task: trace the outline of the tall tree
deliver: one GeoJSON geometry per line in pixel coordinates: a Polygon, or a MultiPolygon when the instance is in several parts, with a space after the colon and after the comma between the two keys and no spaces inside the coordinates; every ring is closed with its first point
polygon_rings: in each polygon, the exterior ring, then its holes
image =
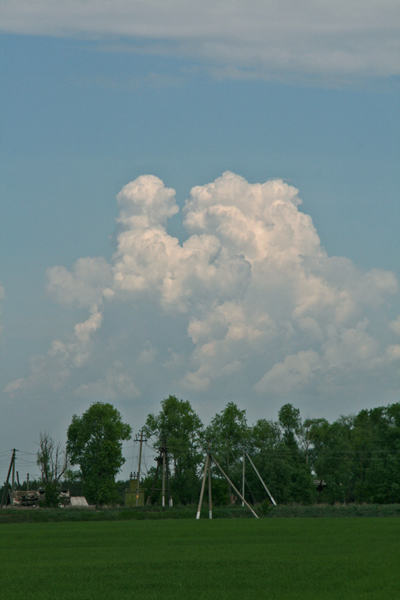
{"type": "Polygon", "coordinates": [[[201,434],[203,427],[201,420],[188,401],[181,400],[175,396],[171,395],[161,402],[161,410],[157,415],[153,414],[148,415],[144,429],[147,436],[153,438],[153,445],[157,448],[163,446],[165,440],[167,444],[169,455],[173,464],[171,480],[171,489],[176,501],[186,504],[196,500],[198,492],[198,469],[202,459],[201,434]]]}
{"type": "MultiPolygon", "coordinates": [[[[205,436],[211,445],[211,449],[222,467],[228,476],[235,485],[240,485],[241,475],[241,468],[239,459],[242,455],[244,450],[249,442],[249,429],[247,424],[246,411],[241,409],[233,402],[228,402],[223,410],[215,415],[210,424],[206,429],[205,436]]],[[[230,502],[233,495],[231,485],[227,484],[228,501],[230,502]]]]}
{"type": "MultiPolygon", "coordinates": [[[[277,422],[263,420],[259,420],[251,430],[251,450],[253,454],[254,462],[271,492],[275,500],[279,503],[295,502],[310,503],[315,499],[315,488],[311,473],[311,467],[307,463],[308,449],[306,429],[303,425],[299,410],[289,404],[285,404],[279,411],[277,422]]],[[[248,474],[249,483],[259,499],[261,493],[265,498],[265,493],[251,471],[248,474]]]]}
{"type": "Polygon", "coordinates": [[[89,502],[97,504],[112,503],[117,497],[115,478],[125,461],[122,455],[122,441],[130,438],[132,430],[128,424],[123,423],[119,411],[109,403],[96,402],[80,417],[74,415],[67,433],[67,451],[72,465],[79,465],[84,492],[89,502]]]}
{"type": "Polygon", "coordinates": [[[369,419],[373,432],[373,445],[371,445],[370,458],[365,471],[365,498],[369,501],[380,503],[400,503],[400,402],[385,407],[379,407],[369,411],[369,419]]]}
{"type": "Polygon", "coordinates": [[[300,410],[295,408],[294,406],[288,403],[282,406],[278,414],[279,423],[282,428],[284,432],[284,441],[287,446],[294,449],[298,447],[296,436],[300,433],[301,429],[301,425],[300,410]]]}
{"type": "Polygon", "coordinates": [[[387,503],[400,501],[400,402],[386,407],[378,407],[368,410],[361,410],[357,415],[341,417],[330,425],[325,419],[312,420],[309,430],[311,443],[310,458],[318,477],[325,480],[327,485],[323,495],[323,500],[331,502],[365,502],[387,503]]]}
{"type": "Polygon", "coordinates": [[[55,483],[58,484],[68,467],[68,460],[67,455],[62,448],[60,443],[57,444],[48,432],[40,432],[39,437],[39,448],[37,454],[37,463],[41,471],[41,481],[43,485],[55,483]]]}
{"type": "Polygon", "coordinates": [[[60,480],[64,475],[68,467],[68,459],[67,454],[62,448],[60,443],[57,444],[48,432],[40,432],[39,437],[39,448],[37,454],[37,465],[40,467],[41,473],[40,485],[44,487],[45,493],[45,498],[44,502],[46,506],[58,506],[60,502],[60,480]]]}

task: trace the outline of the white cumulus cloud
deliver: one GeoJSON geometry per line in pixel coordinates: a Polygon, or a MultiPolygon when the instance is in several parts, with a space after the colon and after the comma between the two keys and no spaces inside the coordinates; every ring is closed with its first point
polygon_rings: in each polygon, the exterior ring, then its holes
{"type": "Polygon", "coordinates": [[[89,307],[101,301],[103,292],[112,281],[111,272],[111,267],[104,258],[100,257],[95,258],[88,257],[78,259],[70,273],[64,266],[56,266],[48,269],[47,274],[48,279],[46,288],[49,296],[62,304],[68,304],[75,303],[81,307],[89,307]]]}
{"type": "MultiPolygon", "coordinates": [[[[91,360],[93,343],[91,337],[101,326],[103,317],[97,306],[93,306],[89,317],[86,321],[76,324],[70,341],[64,342],[60,340],[53,341],[49,350],[45,356],[35,355],[30,358],[30,375],[25,378],[21,378],[10,383],[5,388],[6,393],[13,395],[32,389],[41,389],[54,392],[58,392],[65,387],[76,371],[81,369],[91,360]]],[[[68,273],[66,279],[70,279],[68,273]]]]}
{"type": "MultiPolygon", "coordinates": [[[[88,320],[76,325],[70,341],[55,341],[47,355],[32,358],[30,375],[9,384],[8,391],[13,394],[47,384],[53,391],[69,385],[75,395],[86,397],[133,398],[146,395],[156,381],[166,395],[173,388],[201,397],[210,393],[227,394],[228,389],[241,390],[249,399],[271,395],[292,398],[294,394],[308,393],[323,400],[327,390],[332,394],[346,386],[349,395],[363,388],[364,381],[372,394],[386,385],[398,390],[400,381],[395,366],[400,348],[377,334],[374,319],[383,320],[388,300],[398,295],[398,283],[394,274],[376,269],[363,273],[347,258],[327,256],[310,217],[302,212],[298,190],[280,180],[252,184],[234,173],[227,172],[213,182],[192,189],[184,209],[184,222],[189,237],[182,243],[168,233],[168,219],[178,212],[174,190],[165,187],[161,180],[153,176],[142,176],[125,186],[117,196],[118,207],[116,248],[110,264],[103,258],[80,258],[70,270],[58,266],[48,270],[48,292],[57,302],[90,308],[88,320]]],[[[398,319],[386,324],[398,334],[398,319]]]]}

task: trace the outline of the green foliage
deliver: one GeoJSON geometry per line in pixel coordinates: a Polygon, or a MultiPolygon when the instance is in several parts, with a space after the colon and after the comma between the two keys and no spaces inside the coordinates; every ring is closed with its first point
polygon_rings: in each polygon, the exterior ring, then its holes
{"type": "Polygon", "coordinates": [[[379,407],[369,410],[362,410],[357,416],[341,417],[331,424],[322,419],[310,422],[309,432],[312,445],[310,452],[310,459],[318,477],[326,482],[326,488],[320,500],[331,502],[352,502],[391,503],[400,501],[400,403],[383,407],[379,407]]]}
{"type": "MultiPolygon", "coordinates": [[[[278,504],[296,502],[307,504],[314,502],[317,497],[308,457],[307,434],[301,420],[300,411],[290,404],[286,404],[280,409],[278,422],[268,421],[262,418],[249,430],[248,437],[250,441],[249,450],[254,463],[275,500],[278,504]]],[[[246,471],[246,477],[250,493],[249,498],[260,502],[266,497],[266,493],[257,476],[249,466],[246,471]]]]}
{"type": "MultiPolygon", "coordinates": [[[[216,477],[214,473],[212,481],[212,501],[213,507],[225,506],[229,504],[229,491],[227,487],[226,480],[216,477]]],[[[208,502],[208,487],[206,488],[204,497],[207,504],[208,502]]]]}
{"type": "Polygon", "coordinates": [[[46,484],[44,488],[45,494],[45,498],[39,502],[39,506],[49,508],[58,508],[61,503],[59,495],[60,493],[60,487],[58,483],[54,481],[46,484]]]}
{"type": "MultiPolygon", "coordinates": [[[[185,504],[195,502],[198,496],[199,488],[198,470],[203,458],[203,453],[201,445],[202,422],[191,406],[189,401],[180,400],[174,396],[170,396],[161,402],[161,411],[156,415],[150,414],[147,418],[144,430],[147,436],[153,438],[155,448],[163,446],[165,440],[167,444],[169,456],[172,462],[171,492],[175,503],[185,504]]],[[[146,481],[146,486],[150,488],[155,470],[151,470],[150,477],[146,481]]]]}
{"type": "MultiPolygon", "coordinates": [[[[235,485],[239,485],[240,477],[240,465],[238,461],[248,443],[248,436],[249,430],[247,424],[246,411],[239,409],[235,403],[229,402],[223,410],[215,415],[210,424],[206,429],[204,436],[210,446],[212,453],[228,476],[235,485]]],[[[229,503],[235,494],[226,480],[222,479],[223,484],[226,490],[226,494],[222,495],[221,490],[218,496],[220,503],[225,495],[229,503]]],[[[221,473],[217,472],[215,474],[217,478],[221,477],[221,473]]]]}
{"type": "Polygon", "coordinates": [[[212,451],[220,457],[223,463],[226,458],[231,452],[242,453],[247,443],[248,433],[248,429],[246,415],[246,411],[239,409],[235,403],[229,402],[224,409],[213,418],[210,424],[206,429],[205,436],[210,442],[212,451]]]}
{"type": "Polygon", "coordinates": [[[67,433],[67,451],[72,465],[79,465],[85,496],[90,503],[100,504],[111,503],[119,499],[116,490],[115,478],[125,460],[122,455],[122,441],[130,438],[131,432],[131,427],[123,423],[119,411],[110,404],[98,402],[91,405],[89,409],[80,417],[74,415],[67,433]]]}
{"type": "Polygon", "coordinates": [[[284,432],[284,440],[287,446],[296,447],[296,441],[295,436],[300,432],[301,428],[300,410],[295,408],[290,404],[286,404],[282,406],[278,414],[279,423],[282,428],[284,432]]]}
{"type": "MultiPolygon", "coordinates": [[[[299,410],[289,403],[281,407],[276,421],[260,419],[252,427],[247,424],[246,412],[230,401],[211,421],[206,429],[189,402],[170,396],[162,401],[159,413],[148,415],[144,431],[156,448],[163,446],[165,439],[169,450],[170,488],[175,505],[198,503],[206,447],[210,447],[213,455],[238,489],[242,490],[242,467],[243,453],[246,449],[277,504],[349,503],[400,503],[400,403],[361,411],[357,415],[343,416],[331,423],[322,418],[303,420],[299,410]],[[318,492],[314,479],[325,482],[324,490],[318,492]]],[[[121,501],[121,490],[116,490],[115,477],[122,464],[121,441],[129,436],[130,428],[122,423],[118,412],[109,404],[96,403],[80,418],[74,416],[68,432],[68,449],[72,464],[80,465],[80,472],[67,471],[65,475],[74,489],[81,484],[89,501],[99,504],[121,501]]],[[[253,504],[270,503],[264,487],[246,459],[246,500],[253,504]]],[[[217,469],[213,466],[213,504],[222,506],[231,502],[233,491],[217,469]]],[[[155,472],[154,466],[149,471],[142,484],[148,495],[152,486],[155,472]]],[[[156,489],[152,502],[160,502],[160,492],[156,489]]],[[[155,488],[161,488],[161,472],[155,488]]]]}

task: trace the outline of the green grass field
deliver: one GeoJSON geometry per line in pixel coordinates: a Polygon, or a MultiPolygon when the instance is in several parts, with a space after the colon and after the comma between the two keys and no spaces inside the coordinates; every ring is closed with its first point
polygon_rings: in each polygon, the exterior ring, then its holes
{"type": "Polygon", "coordinates": [[[304,519],[173,520],[159,521],[28,523],[0,525],[0,598],[10,598],[21,596],[26,600],[91,599],[199,599],[218,600],[255,599],[382,600],[399,598],[400,590],[400,518],[339,519],[304,519]]]}

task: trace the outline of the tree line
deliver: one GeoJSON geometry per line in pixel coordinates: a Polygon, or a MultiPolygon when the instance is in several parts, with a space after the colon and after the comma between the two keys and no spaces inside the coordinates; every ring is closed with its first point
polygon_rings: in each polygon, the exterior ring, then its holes
{"type": "MultiPolygon", "coordinates": [[[[247,421],[246,412],[231,401],[205,426],[189,401],[170,396],[163,400],[158,414],[149,414],[143,427],[143,432],[155,450],[167,443],[169,460],[169,485],[174,504],[192,504],[198,501],[206,448],[210,450],[236,487],[241,490],[243,455],[247,452],[277,503],[296,503],[307,504],[316,502],[369,503],[400,503],[400,403],[360,411],[357,415],[343,416],[331,423],[324,419],[303,419],[298,408],[286,403],[279,411],[277,420],[258,419],[252,426],[247,421]]],[[[57,489],[63,484],[84,494],[90,503],[99,504],[121,503],[121,494],[127,482],[115,481],[125,460],[122,451],[122,442],[131,438],[132,430],[122,419],[117,409],[108,403],[95,402],[82,416],[74,415],[67,432],[67,444],[64,454],[48,434],[41,434],[37,459],[41,472],[41,483],[48,491],[49,503],[56,504],[57,489]]],[[[252,467],[247,464],[245,493],[246,501],[255,504],[266,501],[266,492],[252,467]]],[[[228,482],[216,470],[213,474],[213,503],[226,504],[236,501],[228,482]]],[[[155,467],[151,467],[140,483],[147,496],[154,482],[155,467]]],[[[160,484],[151,499],[160,502],[160,484]]]]}
{"type": "MultiPolygon", "coordinates": [[[[197,502],[200,483],[199,476],[204,459],[204,449],[209,445],[215,457],[236,486],[240,489],[243,451],[247,451],[277,503],[299,503],[306,504],[315,502],[372,503],[400,503],[400,403],[361,411],[357,415],[343,416],[330,424],[326,419],[302,419],[299,409],[287,403],[279,411],[277,420],[258,419],[252,426],[247,423],[246,412],[231,402],[205,426],[188,402],[171,396],[161,403],[161,411],[156,415],[148,415],[145,427],[146,434],[161,445],[163,438],[167,438],[172,465],[171,489],[174,499],[183,504],[197,502]]],[[[246,466],[246,500],[256,504],[267,498],[265,491],[253,468],[246,466]]],[[[215,473],[213,497],[218,503],[229,503],[231,491],[225,481],[215,473]]],[[[149,485],[152,472],[144,484],[149,485]]]]}

